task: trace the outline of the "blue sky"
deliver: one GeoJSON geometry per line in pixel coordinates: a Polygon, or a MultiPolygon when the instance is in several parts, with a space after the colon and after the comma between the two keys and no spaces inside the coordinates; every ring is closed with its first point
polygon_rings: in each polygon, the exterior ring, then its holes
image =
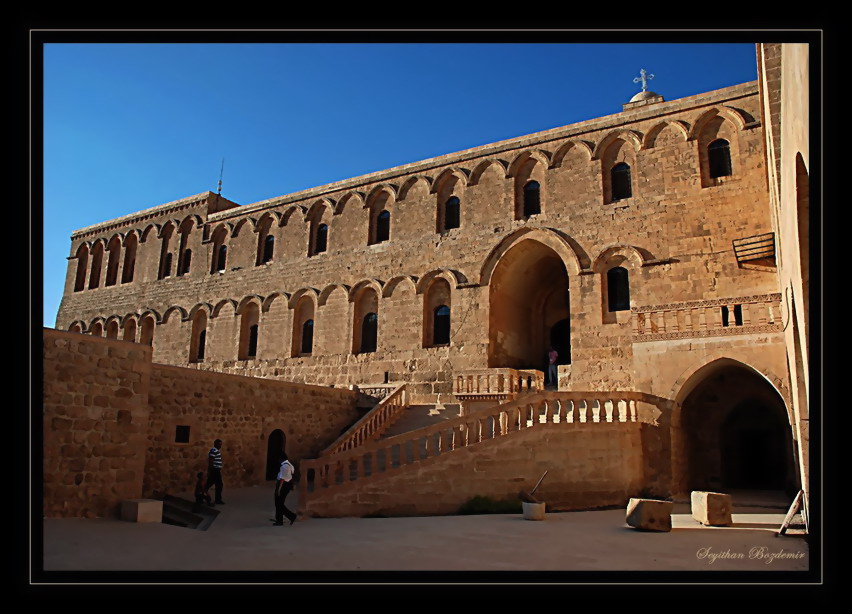
{"type": "Polygon", "coordinates": [[[216,191],[221,162],[225,159],[222,195],[243,205],[383,169],[618,112],[640,86],[632,82],[642,67],[655,76],[648,88],[671,100],[757,79],[754,44],[489,44],[475,43],[453,44],[192,44],[46,44],[44,51],[44,326],[53,327],[63,290],[72,231],[207,190],[216,191]]]}

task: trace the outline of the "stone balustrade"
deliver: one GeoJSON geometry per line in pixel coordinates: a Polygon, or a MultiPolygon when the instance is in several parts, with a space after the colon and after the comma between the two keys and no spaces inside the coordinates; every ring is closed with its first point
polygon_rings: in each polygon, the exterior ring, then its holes
{"type": "Polygon", "coordinates": [[[771,294],[637,307],[631,308],[633,337],[635,342],[701,337],[721,336],[783,331],[783,326],[781,316],[780,293],[771,294]]]}
{"type": "Polygon", "coordinates": [[[397,386],[339,438],[320,453],[320,457],[346,451],[360,446],[381,436],[402,414],[407,405],[406,383],[397,386]]]}
{"type": "Polygon", "coordinates": [[[479,395],[515,395],[527,392],[544,390],[544,375],[542,371],[534,370],[520,370],[508,368],[496,368],[490,369],[472,370],[454,374],[454,395],[479,395]]]}
{"type": "Polygon", "coordinates": [[[312,493],[348,483],[388,474],[404,466],[531,428],[572,428],[596,424],[604,428],[606,424],[633,422],[653,423],[656,416],[642,407],[649,405],[661,412],[668,410],[668,400],[638,392],[570,392],[548,391],[449,420],[415,431],[372,442],[332,455],[301,461],[302,479],[300,483],[300,510],[306,510],[312,493]]]}

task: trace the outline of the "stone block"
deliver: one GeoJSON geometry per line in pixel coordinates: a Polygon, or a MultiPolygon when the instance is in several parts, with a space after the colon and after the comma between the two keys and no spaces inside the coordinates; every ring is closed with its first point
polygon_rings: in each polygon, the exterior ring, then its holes
{"type": "Polygon", "coordinates": [[[693,518],[697,521],[705,525],[714,526],[730,526],[732,523],[732,499],[730,495],[721,493],[700,491],[693,491],[691,494],[691,509],[693,518]]]}
{"type": "Polygon", "coordinates": [[[626,514],[626,521],[629,526],[639,529],[645,530],[667,532],[671,531],[671,515],[673,507],[673,502],[648,499],[631,498],[628,504],[626,514]]]}
{"type": "Polygon", "coordinates": [[[143,523],[158,522],[162,522],[162,516],[163,506],[162,501],[151,499],[135,499],[123,501],[121,505],[121,518],[126,521],[143,523]]]}

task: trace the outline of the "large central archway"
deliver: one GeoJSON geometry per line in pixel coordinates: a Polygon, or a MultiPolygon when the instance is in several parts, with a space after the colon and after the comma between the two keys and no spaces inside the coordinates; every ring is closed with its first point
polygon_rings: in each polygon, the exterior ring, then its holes
{"type": "Polygon", "coordinates": [[[546,370],[548,346],[554,344],[560,356],[560,364],[570,363],[570,324],[569,279],[564,262],[557,252],[535,239],[526,239],[518,242],[502,255],[491,276],[489,287],[489,339],[488,366],[546,370]]]}

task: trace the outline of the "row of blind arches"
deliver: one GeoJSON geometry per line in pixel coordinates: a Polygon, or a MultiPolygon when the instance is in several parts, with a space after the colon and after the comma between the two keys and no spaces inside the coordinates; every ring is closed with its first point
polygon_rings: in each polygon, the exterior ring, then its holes
{"type": "MultiPolygon", "coordinates": [[[[732,170],[729,141],[717,138],[709,144],[707,152],[710,177],[715,179],[732,175],[732,170]]],[[[633,197],[631,167],[625,162],[619,162],[610,168],[610,177],[612,200],[618,201],[633,197]]],[[[523,187],[522,216],[527,218],[541,213],[541,184],[535,180],[528,180],[523,187]]],[[[442,229],[449,230],[460,227],[461,211],[461,200],[456,196],[451,196],[443,203],[442,229]]],[[[130,235],[124,245],[124,262],[121,284],[133,281],[137,242],[134,235],[130,235]]],[[[117,273],[121,244],[114,238],[107,247],[109,258],[105,282],[105,287],[117,284],[117,273]]],[[[376,244],[388,241],[390,237],[391,213],[383,209],[376,217],[375,229],[370,242],[376,244]]],[[[104,248],[99,244],[93,249],[88,288],[93,289],[99,287],[104,248]]],[[[318,225],[314,235],[309,255],[315,255],[328,251],[328,225],[323,223],[318,225]]],[[[210,273],[225,272],[228,256],[228,246],[223,243],[215,247],[210,269],[210,273]]],[[[268,233],[262,240],[256,265],[272,262],[275,249],[275,237],[268,233]]],[[[83,257],[78,249],[78,268],[74,288],[75,292],[85,289],[88,251],[83,257]]],[[[187,248],[179,251],[176,276],[189,274],[192,258],[192,251],[187,248]]],[[[173,254],[169,251],[163,253],[158,271],[158,280],[172,276],[173,254]]]]}
{"type": "MultiPolygon", "coordinates": [[[[630,310],[630,294],[628,270],[617,265],[606,272],[607,286],[607,307],[610,312],[630,310]]],[[[431,328],[425,345],[435,347],[448,345],[450,341],[451,310],[447,304],[441,304],[431,309],[431,328]]],[[[375,352],[378,346],[378,314],[371,311],[363,316],[360,323],[360,343],[354,351],[361,354],[375,352]]],[[[202,362],[206,357],[206,313],[202,325],[198,326],[198,315],[193,324],[190,344],[191,362],[202,362]]],[[[314,318],[308,318],[299,328],[293,355],[306,356],[313,354],[314,340],[314,318]]],[[[259,332],[259,323],[253,323],[247,327],[246,338],[239,351],[238,359],[254,359],[257,355],[259,332]]],[[[149,315],[142,322],[139,343],[153,345],[154,321],[149,315]]],[[[100,337],[105,332],[108,338],[119,338],[119,327],[117,322],[112,321],[105,331],[99,322],[94,323],[89,332],[100,337]]],[[[136,341],[136,322],[130,319],[125,326],[124,339],[130,341],[136,341]]],[[[73,324],[71,330],[77,332],[83,332],[78,324],[73,324]]]]}

